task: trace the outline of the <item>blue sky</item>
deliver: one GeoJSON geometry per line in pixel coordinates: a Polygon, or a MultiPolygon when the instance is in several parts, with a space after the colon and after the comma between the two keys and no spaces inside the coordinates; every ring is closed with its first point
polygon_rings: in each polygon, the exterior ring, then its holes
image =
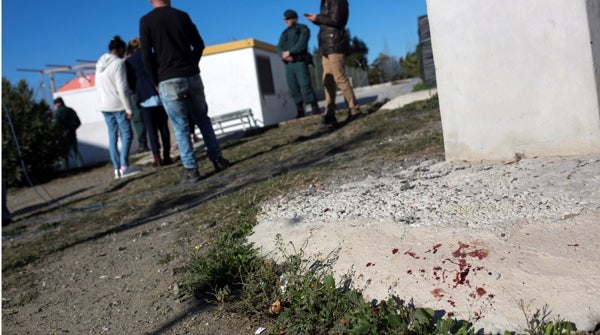
{"type": "MultiPolygon", "coordinates": [[[[14,84],[24,78],[35,91],[42,85],[42,77],[39,73],[19,72],[17,68],[46,69],[48,64],[69,65],[81,64],[77,60],[96,60],[105,52],[112,36],[119,35],[126,41],[138,35],[139,18],[152,9],[147,0],[105,0],[101,1],[63,0],[48,1],[32,0],[4,0],[2,4],[2,74],[14,84]]],[[[208,46],[251,37],[275,45],[283,28],[283,11],[290,8],[300,13],[318,13],[320,0],[173,0],[171,5],[189,13],[208,46]]],[[[370,63],[381,52],[397,57],[404,56],[408,51],[412,51],[418,42],[417,25],[418,17],[426,14],[426,0],[350,0],[350,19],[348,25],[352,35],[364,41],[369,48],[368,58],[370,63]]],[[[316,35],[319,28],[300,17],[300,22],[308,25],[311,29],[310,50],[317,46],[316,35]]],[[[56,74],[55,79],[58,87],[74,77],[70,74],[56,74]]],[[[48,79],[46,75],[45,80],[47,86],[48,79]]]]}

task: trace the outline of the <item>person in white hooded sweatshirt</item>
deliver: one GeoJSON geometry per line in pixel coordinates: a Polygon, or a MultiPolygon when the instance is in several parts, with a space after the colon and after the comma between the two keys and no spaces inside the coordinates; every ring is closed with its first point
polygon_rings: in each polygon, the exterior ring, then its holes
{"type": "Polygon", "coordinates": [[[131,91],[128,85],[126,65],[123,59],[126,49],[126,44],[119,36],[115,36],[109,43],[109,52],[101,56],[96,64],[96,80],[95,85],[99,96],[97,110],[103,113],[108,129],[109,141],[109,149],[110,155],[114,168],[115,179],[130,176],[140,171],[129,166],[129,154],[133,136],[132,127],[130,121],[132,117],[132,108],[130,100],[131,91]],[[118,143],[119,132],[121,137],[121,149],[119,152],[118,143]]]}

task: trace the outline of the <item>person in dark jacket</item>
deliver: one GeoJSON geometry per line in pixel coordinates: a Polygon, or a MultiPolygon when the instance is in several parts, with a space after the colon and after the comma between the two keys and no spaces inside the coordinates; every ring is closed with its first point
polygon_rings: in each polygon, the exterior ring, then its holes
{"type": "Polygon", "coordinates": [[[308,42],[310,38],[310,29],[305,25],[298,23],[298,14],[293,10],[289,9],[284,12],[284,21],[287,27],[281,34],[277,47],[278,53],[285,64],[286,76],[288,87],[296,105],[297,109],[297,119],[305,116],[304,105],[305,101],[311,104],[313,114],[319,114],[319,109],[316,96],[312,87],[309,66],[312,62],[312,56],[308,51],[308,42]]]}
{"type": "Polygon", "coordinates": [[[127,58],[126,62],[128,66],[128,79],[130,87],[135,90],[137,98],[136,103],[139,107],[149,141],[154,160],[152,165],[155,167],[171,164],[170,150],[171,146],[170,139],[170,132],[168,124],[168,117],[155,86],[149,78],[145,69],[141,53],[139,38],[133,38],[128,45],[128,51],[131,55],[127,58]],[[162,144],[163,154],[161,158],[160,145],[158,138],[159,133],[162,144]]]}
{"type": "Polygon", "coordinates": [[[80,167],[84,164],[78,149],[76,130],[80,127],[81,122],[76,112],[71,108],[66,106],[63,99],[61,97],[57,97],[53,102],[55,107],[54,115],[56,124],[61,128],[61,135],[60,142],[63,161],[63,166],[66,170],[70,168],[69,159],[72,156],[76,164],[80,167]]]}
{"type": "Polygon", "coordinates": [[[222,156],[221,149],[208,114],[208,108],[204,92],[204,86],[200,75],[199,62],[205,47],[204,42],[197,29],[187,13],[171,7],[171,0],[149,0],[154,9],[140,19],[140,40],[142,52],[142,58],[146,69],[153,83],[158,86],[161,100],[173,124],[184,169],[182,183],[195,183],[200,180],[193,148],[187,117],[189,113],[200,130],[207,149],[207,155],[212,162],[216,173],[230,166],[229,161],[222,156]]]}
{"type": "Polygon", "coordinates": [[[306,18],[311,22],[319,26],[318,42],[320,51],[322,55],[323,71],[323,85],[325,89],[325,114],[323,120],[323,124],[337,126],[337,120],[335,116],[336,104],[335,106],[336,86],[341,90],[349,109],[349,113],[346,122],[356,118],[361,115],[355,96],[354,92],[344,68],[345,57],[350,51],[349,37],[346,31],[346,26],[349,16],[349,5],[347,0],[321,0],[320,14],[305,14],[306,18]]]}

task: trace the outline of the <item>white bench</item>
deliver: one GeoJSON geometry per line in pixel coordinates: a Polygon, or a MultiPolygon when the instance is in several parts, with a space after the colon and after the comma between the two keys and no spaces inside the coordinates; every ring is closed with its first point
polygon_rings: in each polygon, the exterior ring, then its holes
{"type": "Polygon", "coordinates": [[[224,114],[214,116],[210,116],[215,132],[220,131],[223,135],[226,131],[226,129],[233,128],[238,128],[238,130],[241,125],[243,131],[257,127],[258,127],[256,121],[253,116],[252,111],[250,108],[240,110],[224,114]]]}

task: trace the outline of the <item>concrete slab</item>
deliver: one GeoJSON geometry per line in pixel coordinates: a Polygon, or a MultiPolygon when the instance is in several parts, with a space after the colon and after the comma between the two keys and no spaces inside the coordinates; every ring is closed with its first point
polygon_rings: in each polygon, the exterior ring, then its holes
{"type": "Polygon", "coordinates": [[[432,97],[437,93],[437,89],[433,89],[425,90],[421,91],[413,92],[399,96],[398,96],[382,106],[381,109],[384,110],[384,109],[391,110],[400,108],[408,104],[418,101],[426,100],[432,97]]]}

